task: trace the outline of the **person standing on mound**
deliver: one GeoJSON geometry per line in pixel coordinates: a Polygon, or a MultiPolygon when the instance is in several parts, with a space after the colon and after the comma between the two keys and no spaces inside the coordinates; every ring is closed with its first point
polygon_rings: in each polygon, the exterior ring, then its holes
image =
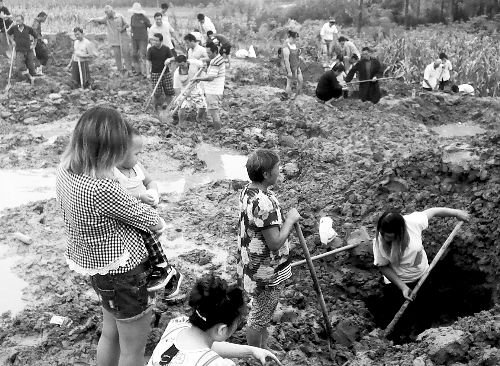
{"type": "Polygon", "coordinates": [[[284,219],[280,205],[275,195],[269,188],[276,184],[279,176],[280,161],[278,155],[271,150],[259,149],[250,155],[246,164],[248,175],[251,181],[242,191],[239,198],[240,206],[237,270],[239,280],[252,300],[252,307],[247,321],[246,336],[249,345],[263,348],[267,347],[268,334],[267,329],[277,305],[286,280],[292,276],[290,259],[288,238],[294,227],[301,217],[297,210],[293,207],[284,219]]]}

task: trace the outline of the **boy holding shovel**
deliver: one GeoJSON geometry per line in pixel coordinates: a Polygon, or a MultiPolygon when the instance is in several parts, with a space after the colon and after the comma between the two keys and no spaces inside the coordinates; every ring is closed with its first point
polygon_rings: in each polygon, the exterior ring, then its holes
{"type": "Polygon", "coordinates": [[[74,52],[70,61],[67,67],[68,70],[71,70],[73,84],[82,88],[89,87],[91,86],[92,80],[90,74],[89,65],[93,57],[97,57],[97,52],[94,45],[88,39],[83,36],[83,29],[77,26],[74,30],[75,41],[74,44],[74,52]]]}

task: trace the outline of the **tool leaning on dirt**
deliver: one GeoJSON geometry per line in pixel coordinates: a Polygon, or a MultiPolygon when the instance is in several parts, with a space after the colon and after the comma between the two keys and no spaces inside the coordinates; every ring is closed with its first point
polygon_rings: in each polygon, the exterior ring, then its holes
{"type": "MultiPolygon", "coordinates": [[[[199,81],[197,80],[191,80],[182,92],[174,99],[170,105],[171,114],[175,114],[181,107],[183,103],[190,95],[199,81]]],[[[197,78],[202,73],[203,69],[204,68],[200,68],[194,76],[193,79],[197,78]]]]}
{"type": "Polygon", "coordinates": [[[5,91],[8,92],[11,88],[12,87],[11,82],[12,77],[13,65],[15,57],[15,53],[16,49],[15,45],[14,45],[12,50],[10,64],[9,70],[8,81],[5,91]]]}
{"type": "Polygon", "coordinates": [[[168,65],[165,65],[155,86],[152,93],[148,99],[146,104],[143,110],[145,112],[148,108],[157,90],[168,67],[168,65]]]}

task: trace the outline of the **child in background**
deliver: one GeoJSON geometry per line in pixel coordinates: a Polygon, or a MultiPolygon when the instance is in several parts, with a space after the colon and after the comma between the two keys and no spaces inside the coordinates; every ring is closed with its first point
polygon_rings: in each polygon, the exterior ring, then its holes
{"type": "MultiPolygon", "coordinates": [[[[159,202],[159,196],[157,183],[153,180],[138,161],[138,155],[142,152],[143,146],[143,139],[138,130],[132,129],[128,150],[124,159],[114,170],[115,179],[133,196],[146,204],[156,207],[159,202]]],[[[154,269],[148,280],[147,291],[156,291],[165,286],[165,299],[174,298],[179,292],[180,286],[183,278],[182,274],[169,264],[157,236],[146,232],[140,232],[143,236],[150,260],[154,269]]]]}

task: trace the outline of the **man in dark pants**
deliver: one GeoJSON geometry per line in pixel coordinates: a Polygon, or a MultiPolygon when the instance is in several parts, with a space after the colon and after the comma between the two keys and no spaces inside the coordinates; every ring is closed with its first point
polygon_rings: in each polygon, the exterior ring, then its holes
{"type": "Polygon", "coordinates": [[[316,90],[316,95],[319,100],[324,103],[334,98],[337,99],[341,97],[343,93],[342,87],[339,82],[337,78],[344,70],[343,64],[336,64],[332,69],[327,71],[320,77],[316,90]]]}
{"type": "Polygon", "coordinates": [[[359,84],[359,89],[360,99],[363,101],[370,101],[375,104],[380,100],[381,96],[380,87],[377,78],[381,76],[383,72],[381,63],[376,58],[371,56],[371,50],[367,47],[363,47],[361,55],[361,60],[355,65],[351,69],[345,79],[347,83],[352,80],[356,73],[358,73],[360,81],[367,81],[359,84]]]}
{"type": "Polygon", "coordinates": [[[133,6],[129,11],[134,14],[131,17],[132,59],[136,75],[146,76],[146,59],[148,40],[148,30],[152,25],[140,3],[134,3],[133,6]]]}
{"type": "Polygon", "coordinates": [[[156,32],[151,39],[152,46],[148,50],[146,60],[147,58],[147,77],[152,81],[153,89],[160,79],[160,77],[164,67],[166,68],[158,87],[154,95],[154,100],[155,110],[157,110],[161,104],[161,98],[164,93],[165,95],[167,104],[169,105],[175,93],[173,86],[173,79],[168,66],[175,58],[170,48],[162,44],[163,40],[162,34],[156,32]]]}
{"type": "Polygon", "coordinates": [[[36,70],[38,74],[43,74],[43,67],[46,66],[49,58],[49,51],[47,46],[45,42],[42,37],[41,24],[47,20],[47,14],[44,12],[40,12],[34,20],[32,28],[36,33],[38,37],[37,37],[35,49],[36,57],[40,63],[40,67],[36,70]]]}
{"type": "Polygon", "coordinates": [[[33,37],[33,40],[37,39],[37,34],[32,28],[24,24],[24,18],[21,14],[15,17],[16,25],[12,26],[8,31],[8,35],[10,36],[13,46],[15,46],[16,56],[16,65],[19,72],[27,77],[32,84],[34,84],[34,80],[33,76],[36,76],[34,61],[34,53],[31,44],[33,37]]]}

